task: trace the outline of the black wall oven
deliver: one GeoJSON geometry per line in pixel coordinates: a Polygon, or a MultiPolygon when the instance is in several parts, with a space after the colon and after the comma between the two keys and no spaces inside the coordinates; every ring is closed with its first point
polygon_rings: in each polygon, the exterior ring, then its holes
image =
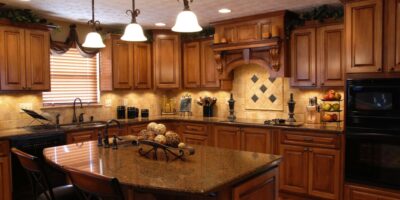
{"type": "Polygon", "coordinates": [[[345,176],[347,181],[389,188],[400,189],[400,79],[370,79],[366,80],[348,80],[346,87],[347,98],[346,109],[346,147],[345,170],[345,176]]]}

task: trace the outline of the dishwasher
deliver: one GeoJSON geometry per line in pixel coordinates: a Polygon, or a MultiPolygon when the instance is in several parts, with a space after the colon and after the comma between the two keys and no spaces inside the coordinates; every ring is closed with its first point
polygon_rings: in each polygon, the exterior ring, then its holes
{"type": "MultiPolygon", "coordinates": [[[[16,148],[27,153],[38,157],[44,161],[43,156],[43,149],[49,147],[57,146],[66,144],[66,138],[65,134],[61,131],[57,130],[47,130],[42,133],[38,134],[31,134],[26,136],[22,136],[16,137],[10,139],[11,146],[16,148]]],[[[12,186],[13,200],[20,200],[33,199],[32,188],[31,184],[24,169],[23,169],[16,156],[12,155],[12,186]]],[[[45,164],[45,169],[49,179],[50,183],[53,187],[57,186],[66,185],[66,178],[65,174],[56,169],[51,166],[45,164]]]]}

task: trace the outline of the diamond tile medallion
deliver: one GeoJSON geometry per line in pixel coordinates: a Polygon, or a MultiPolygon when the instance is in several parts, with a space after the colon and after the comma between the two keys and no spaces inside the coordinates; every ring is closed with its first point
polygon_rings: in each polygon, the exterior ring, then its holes
{"type": "Polygon", "coordinates": [[[284,80],[280,77],[271,77],[266,69],[256,65],[248,65],[243,67],[245,77],[243,77],[242,82],[244,86],[245,103],[244,105],[246,110],[262,110],[279,111],[283,111],[284,106],[283,95],[283,84],[284,80]]]}

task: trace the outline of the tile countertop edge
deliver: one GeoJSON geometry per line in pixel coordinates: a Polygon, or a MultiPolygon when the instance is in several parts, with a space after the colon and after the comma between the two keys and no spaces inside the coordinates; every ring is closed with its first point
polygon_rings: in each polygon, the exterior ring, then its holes
{"type": "MultiPolygon", "coordinates": [[[[266,128],[288,130],[318,131],[325,133],[342,134],[344,129],[340,127],[324,126],[320,124],[313,125],[305,124],[301,126],[297,127],[280,126],[268,125],[263,124],[263,120],[238,119],[234,122],[229,122],[224,118],[218,118],[214,117],[210,118],[196,117],[190,117],[170,116],[166,117],[162,116],[157,116],[155,117],[145,118],[131,119],[127,119],[119,120],[122,125],[131,125],[142,124],[152,122],[156,122],[160,123],[167,122],[181,122],[206,123],[219,125],[236,126],[246,127],[261,128],[266,128]]],[[[0,130],[0,139],[8,139],[13,137],[17,137],[32,134],[42,134],[46,132],[52,131],[56,131],[58,132],[62,131],[66,133],[70,132],[87,130],[89,129],[100,128],[97,126],[91,127],[80,127],[68,129],[41,130],[31,130],[23,128],[19,128],[7,129],[0,130]]],[[[112,126],[116,126],[114,123],[112,126]]]]}

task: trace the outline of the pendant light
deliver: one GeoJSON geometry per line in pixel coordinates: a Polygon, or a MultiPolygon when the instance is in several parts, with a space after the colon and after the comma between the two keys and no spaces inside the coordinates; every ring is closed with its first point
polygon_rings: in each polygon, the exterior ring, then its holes
{"type": "Polygon", "coordinates": [[[122,35],[121,40],[135,42],[146,41],[147,39],[143,32],[143,30],[141,26],[137,23],[136,18],[140,13],[140,11],[139,9],[135,9],[135,0],[132,0],[132,10],[127,10],[126,12],[127,14],[131,14],[132,20],[131,18],[131,23],[126,26],[123,36],[122,35]]]}
{"type": "Polygon", "coordinates": [[[88,33],[85,39],[85,41],[82,45],[83,47],[90,48],[103,48],[105,47],[105,43],[104,45],[101,35],[96,31],[98,30],[100,26],[100,22],[97,20],[95,20],[94,9],[94,0],[92,0],[92,19],[88,21],[89,26],[92,26],[92,32],[88,33]]]}
{"type": "MultiPolygon", "coordinates": [[[[172,27],[172,31],[177,32],[189,33],[192,32],[200,32],[202,29],[203,28],[199,25],[198,20],[194,12],[191,11],[189,7],[189,0],[183,0],[184,4],[184,10],[179,13],[176,19],[176,22],[173,28],[172,27]]],[[[190,0],[190,2],[193,2],[193,0],[190,0]]]]}

